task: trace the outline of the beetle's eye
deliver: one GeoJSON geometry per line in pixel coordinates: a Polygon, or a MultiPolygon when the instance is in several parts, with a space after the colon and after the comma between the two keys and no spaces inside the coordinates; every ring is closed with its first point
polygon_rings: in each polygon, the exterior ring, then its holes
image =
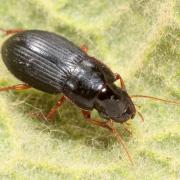
{"type": "Polygon", "coordinates": [[[131,114],[131,111],[129,107],[128,108],[124,110],[123,114],[131,114]]]}

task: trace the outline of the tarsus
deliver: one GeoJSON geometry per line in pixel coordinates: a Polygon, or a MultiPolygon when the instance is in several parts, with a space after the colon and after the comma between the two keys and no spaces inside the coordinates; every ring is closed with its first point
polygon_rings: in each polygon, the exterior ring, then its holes
{"type": "Polygon", "coordinates": [[[123,139],[119,133],[118,133],[116,129],[113,125],[113,121],[111,120],[109,120],[106,125],[109,127],[110,128],[108,128],[117,139],[117,140],[123,147],[127,155],[129,160],[130,160],[130,161],[133,166],[133,161],[131,156],[128,151],[128,149],[123,139]]]}

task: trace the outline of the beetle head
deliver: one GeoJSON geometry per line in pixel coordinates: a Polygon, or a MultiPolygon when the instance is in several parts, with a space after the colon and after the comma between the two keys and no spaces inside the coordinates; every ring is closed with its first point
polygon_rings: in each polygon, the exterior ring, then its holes
{"type": "Polygon", "coordinates": [[[101,117],[107,119],[111,119],[117,122],[122,123],[130,119],[134,118],[136,111],[135,107],[131,99],[127,93],[126,90],[119,88],[113,84],[109,84],[104,87],[101,90],[96,99],[95,103],[95,107],[98,111],[101,117]]]}

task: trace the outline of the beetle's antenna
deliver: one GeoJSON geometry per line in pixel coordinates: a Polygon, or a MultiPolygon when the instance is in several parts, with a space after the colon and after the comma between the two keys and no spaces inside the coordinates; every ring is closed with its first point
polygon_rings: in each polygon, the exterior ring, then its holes
{"type": "Polygon", "coordinates": [[[176,101],[168,100],[163,99],[151,96],[141,95],[133,95],[129,97],[134,98],[146,98],[155,100],[160,101],[162,101],[166,103],[175,104],[180,104],[180,102],[176,101]]]}
{"type": "Polygon", "coordinates": [[[144,118],[142,114],[138,111],[137,112],[137,113],[141,119],[142,122],[144,122],[144,118]]]}
{"type": "Polygon", "coordinates": [[[107,126],[110,128],[108,128],[113,134],[116,138],[118,142],[122,145],[127,155],[129,160],[130,160],[130,161],[133,166],[133,162],[131,156],[128,151],[128,149],[123,139],[119,133],[118,134],[117,129],[113,126],[113,122],[114,121],[110,120],[107,122],[107,126]]]}
{"type": "MultiPolygon", "coordinates": [[[[136,110],[137,113],[141,119],[142,122],[144,122],[144,118],[142,114],[138,111],[136,110]]],[[[133,104],[137,107],[138,107],[139,110],[140,108],[140,106],[135,104],[133,104]]]]}

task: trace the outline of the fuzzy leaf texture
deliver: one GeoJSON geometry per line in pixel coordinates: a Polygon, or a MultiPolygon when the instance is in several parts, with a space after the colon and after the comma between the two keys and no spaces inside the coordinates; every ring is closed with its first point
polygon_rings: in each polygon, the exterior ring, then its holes
{"type": "MultiPolygon", "coordinates": [[[[129,135],[120,124],[116,124],[124,139],[132,156],[135,165],[131,166],[123,149],[107,130],[87,124],[78,108],[69,102],[65,103],[58,113],[56,125],[52,126],[31,118],[27,113],[32,112],[47,112],[60,96],[49,95],[33,89],[23,91],[0,92],[0,179],[44,179],[84,179],[88,180],[99,179],[112,180],[117,179],[126,180],[147,179],[145,180],[164,179],[175,180],[180,178],[180,110],[179,106],[155,102],[150,100],[134,99],[135,104],[142,106],[140,110],[146,120],[142,124],[138,116],[124,125],[133,133],[129,135]]],[[[40,29],[55,32],[68,38],[78,45],[86,44],[89,48],[89,55],[94,56],[106,63],[115,72],[119,72],[125,81],[129,94],[141,94],[155,96],[175,100],[180,99],[180,1],[170,0],[106,0],[102,1],[66,0],[0,0],[0,27],[6,29],[18,28],[27,29],[40,29]]],[[[21,82],[8,72],[0,57],[0,86],[14,85],[21,82]]],[[[1,32],[0,37],[0,46],[6,40],[1,32]]],[[[93,116],[99,118],[98,113],[93,110],[93,116]]]]}

